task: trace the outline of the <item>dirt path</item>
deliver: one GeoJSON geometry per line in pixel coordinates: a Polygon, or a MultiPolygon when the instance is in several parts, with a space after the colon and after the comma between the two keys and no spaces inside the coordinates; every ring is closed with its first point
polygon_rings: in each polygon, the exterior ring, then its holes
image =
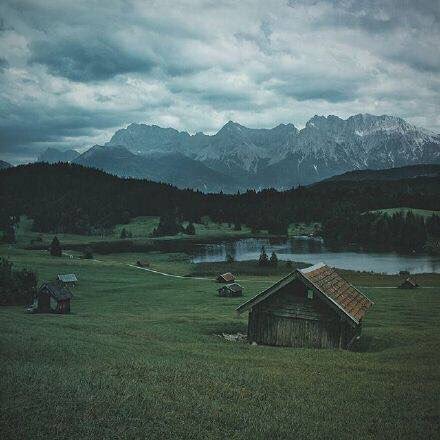
{"type": "MultiPolygon", "coordinates": [[[[106,261],[93,258],[89,261],[96,261],[94,262],[104,263],[109,262],[109,263],[125,265],[139,270],[143,270],[152,273],[163,276],[173,278],[189,280],[193,280],[214,281],[213,278],[186,276],[167,273],[152,269],[138,266],[133,264],[127,263],[122,263],[109,260],[106,261]]],[[[391,286],[358,286],[358,288],[363,289],[396,289],[399,287],[391,286]]],[[[242,279],[237,279],[236,282],[245,282],[264,283],[269,285],[274,283],[271,281],[260,280],[242,279]]],[[[419,289],[433,289],[438,288],[433,286],[420,286],[419,289]]],[[[70,258],[74,258],[78,259],[80,258],[64,252],[62,253],[70,258]]]]}

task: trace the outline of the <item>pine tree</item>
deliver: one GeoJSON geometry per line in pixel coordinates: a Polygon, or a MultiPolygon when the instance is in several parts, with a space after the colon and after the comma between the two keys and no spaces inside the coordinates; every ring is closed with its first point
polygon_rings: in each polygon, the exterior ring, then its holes
{"type": "Polygon", "coordinates": [[[92,250],[90,247],[87,247],[83,255],[83,258],[86,259],[93,259],[93,255],[92,250]]]}
{"type": "Polygon", "coordinates": [[[120,236],[121,239],[126,239],[127,237],[127,232],[125,228],[124,227],[121,231],[120,236]]]}
{"type": "Polygon", "coordinates": [[[230,264],[234,263],[235,259],[233,255],[231,254],[227,254],[226,257],[226,261],[229,265],[230,264]]]}
{"type": "Polygon", "coordinates": [[[195,228],[193,223],[191,222],[190,222],[185,229],[185,233],[188,235],[195,235],[195,228]]]}
{"type": "Polygon", "coordinates": [[[242,229],[241,223],[238,221],[236,222],[235,222],[234,226],[234,230],[237,231],[241,231],[242,229]]]}
{"type": "Polygon", "coordinates": [[[259,258],[258,265],[261,266],[268,266],[269,264],[269,259],[264,246],[262,246],[261,251],[259,258]]]}
{"type": "Polygon", "coordinates": [[[55,236],[52,241],[51,245],[50,246],[50,255],[55,256],[61,257],[62,255],[62,250],[61,245],[57,237],[55,236]]]}
{"type": "Polygon", "coordinates": [[[278,258],[275,252],[273,251],[270,258],[269,263],[271,266],[276,267],[278,263],[278,258]]]}

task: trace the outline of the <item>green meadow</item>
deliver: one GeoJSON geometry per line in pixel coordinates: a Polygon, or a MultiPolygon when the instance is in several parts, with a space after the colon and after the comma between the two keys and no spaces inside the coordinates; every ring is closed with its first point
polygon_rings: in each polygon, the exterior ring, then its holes
{"type": "Polygon", "coordinates": [[[383,209],[372,211],[370,212],[385,214],[389,214],[387,215],[391,216],[396,213],[400,212],[406,215],[407,213],[411,211],[414,215],[416,215],[427,218],[434,214],[436,215],[440,215],[440,211],[429,210],[401,207],[397,207],[399,208],[393,208],[383,209]]]}
{"type": "MultiPolygon", "coordinates": [[[[157,252],[95,255],[95,260],[50,256],[47,251],[26,250],[19,246],[0,246],[0,255],[7,257],[18,267],[33,268],[41,281],[53,279],[58,273],[76,273],[80,281],[74,292],[71,315],[26,314],[23,307],[0,307],[0,363],[2,375],[0,394],[1,439],[138,439],[275,439],[280,438],[317,439],[423,439],[438,438],[440,416],[440,276],[429,274],[417,277],[419,284],[426,288],[405,291],[393,288],[400,278],[344,271],[344,275],[376,303],[364,321],[361,341],[352,351],[279,348],[226,341],[221,334],[246,333],[247,316],[236,317],[234,310],[240,303],[276,281],[287,268],[265,273],[252,272],[249,262],[237,267],[240,282],[244,287],[245,298],[219,298],[213,278],[220,266],[200,267],[190,263],[186,254],[157,252]],[[179,278],[169,277],[128,266],[139,259],[148,260],[152,269],[187,277],[179,278]]],[[[18,242],[24,244],[30,238],[22,235],[18,242]]]]}

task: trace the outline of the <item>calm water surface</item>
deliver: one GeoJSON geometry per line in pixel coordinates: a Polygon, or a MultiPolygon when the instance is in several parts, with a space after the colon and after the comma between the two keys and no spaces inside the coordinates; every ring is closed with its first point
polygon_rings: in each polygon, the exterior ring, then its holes
{"type": "Polygon", "coordinates": [[[231,253],[237,261],[257,259],[260,253],[261,247],[264,245],[268,254],[275,251],[279,259],[305,262],[314,264],[322,261],[331,266],[345,269],[380,272],[390,274],[397,273],[402,270],[407,270],[413,273],[435,272],[440,274],[440,257],[425,255],[403,255],[391,252],[385,253],[380,253],[348,250],[336,251],[329,250],[320,239],[305,237],[296,237],[291,239],[274,241],[267,239],[242,239],[230,242],[223,242],[216,244],[198,244],[192,252],[192,261],[196,263],[225,261],[226,255],[231,253]]]}

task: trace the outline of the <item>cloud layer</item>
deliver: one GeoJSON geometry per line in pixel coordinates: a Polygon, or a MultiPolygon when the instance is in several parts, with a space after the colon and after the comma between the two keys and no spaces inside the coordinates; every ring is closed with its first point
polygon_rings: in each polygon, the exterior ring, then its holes
{"type": "Polygon", "coordinates": [[[74,2],[61,0],[3,0],[0,7],[0,157],[15,163],[32,159],[46,146],[66,148],[85,148],[96,142],[105,142],[115,130],[131,122],[152,123],[191,131],[215,132],[227,120],[232,119],[249,126],[270,127],[282,122],[292,122],[301,127],[313,114],[336,114],[344,118],[355,113],[391,114],[400,116],[417,125],[440,132],[440,8],[437,1],[370,0],[362,2],[344,0],[240,1],[208,1],[78,0],[74,2]]]}

